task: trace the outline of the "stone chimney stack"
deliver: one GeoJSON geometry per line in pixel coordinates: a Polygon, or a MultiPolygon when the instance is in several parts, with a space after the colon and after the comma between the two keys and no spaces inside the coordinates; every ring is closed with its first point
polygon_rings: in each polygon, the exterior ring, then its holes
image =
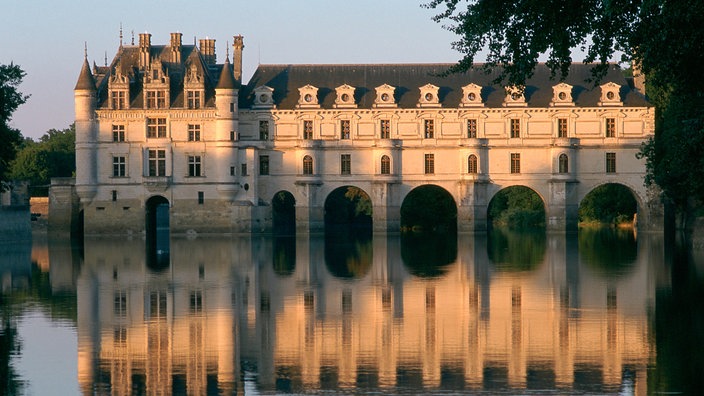
{"type": "Polygon", "coordinates": [[[151,49],[151,34],[147,33],[139,33],[139,67],[142,69],[148,68],[151,63],[150,51],[151,49]]]}
{"type": "Polygon", "coordinates": [[[634,60],[632,63],[633,82],[634,86],[641,94],[645,94],[645,76],[641,70],[639,63],[634,60]]]}
{"type": "Polygon", "coordinates": [[[176,63],[181,63],[182,45],[182,33],[171,33],[170,36],[171,58],[171,62],[176,63]]]}
{"type": "Polygon", "coordinates": [[[216,63],[215,44],[215,39],[206,38],[200,40],[200,51],[203,56],[205,61],[207,65],[212,65],[216,63]]]}
{"type": "Polygon", "coordinates": [[[235,80],[237,84],[241,84],[242,72],[242,61],[244,45],[243,42],[243,35],[238,35],[233,37],[233,73],[235,80]]]}

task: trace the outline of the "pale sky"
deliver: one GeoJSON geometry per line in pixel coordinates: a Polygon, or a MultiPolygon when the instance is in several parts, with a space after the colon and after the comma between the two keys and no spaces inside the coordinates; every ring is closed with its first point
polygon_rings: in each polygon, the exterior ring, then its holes
{"type": "Polygon", "coordinates": [[[261,0],[135,1],[100,2],[80,0],[4,0],[0,17],[0,64],[19,64],[28,73],[19,89],[31,98],[14,113],[11,125],[21,131],[24,136],[36,139],[52,128],[61,129],[68,127],[74,120],[73,91],[83,60],[85,41],[90,63],[104,64],[106,53],[109,64],[117,51],[121,23],[125,44],[130,44],[133,31],[136,43],[140,32],[151,32],[153,45],[168,45],[170,32],[182,32],[184,44],[192,44],[194,38],[215,38],[218,64],[224,61],[227,43],[232,43],[232,35],[244,35],[244,82],[248,81],[258,64],[345,63],[454,63],[462,57],[450,47],[456,36],[431,19],[435,12],[420,6],[425,0],[261,0]]]}

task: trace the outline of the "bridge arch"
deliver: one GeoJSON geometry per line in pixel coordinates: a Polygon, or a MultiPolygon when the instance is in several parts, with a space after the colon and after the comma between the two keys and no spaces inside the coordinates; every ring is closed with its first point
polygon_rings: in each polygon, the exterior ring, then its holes
{"type": "Polygon", "coordinates": [[[160,195],[156,195],[149,198],[145,203],[145,232],[147,259],[147,263],[150,268],[160,270],[168,267],[170,260],[170,204],[167,198],[160,195]]]}
{"type": "Polygon", "coordinates": [[[491,228],[492,222],[498,221],[505,222],[509,225],[515,225],[520,227],[540,225],[547,225],[547,220],[548,204],[541,192],[532,186],[521,184],[514,184],[497,188],[488,200],[486,217],[487,221],[487,228],[491,228]],[[522,211],[516,210],[520,207],[522,211]]]}
{"type": "MultiPolygon", "coordinates": [[[[638,189],[636,189],[626,183],[611,181],[602,181],[604,182],[594,184],[583,190],[578,199],[578,208],[581,210],[587,198],[598,192],[606,186],[618,186],[615,192],[617,195],[620,189],[629,193],[635,202],[635,208],[626,208],[623,202],[615,202],[612,204],[622,204],[622,210],[629,211],[629,216],[631,210],[635,212],[635,221],[638,222],[649,219],[649,212],[647,207],[644,203],[644,198],[639,195],[638,189]]],[[[614,190],[608,193],[614,194],[614,190]]],[[[618,201],[623,201],[623,199],[619,199],[618,201]]]]}
{"type": "Polygon", "coordinates": [[[296,227],[296,200],[293,194],[286,190],[280,190],[274,194],[271,201],[272,211],[272,224],[274,234],[291,234],[295,233],[296,227]]]}
{"type": "Polygon", "coordinates": [[[362,188],[352,185],[344,185],[333,189],[327,195],[324,202],[324,221],[327,233],[331,228],[348,227],[367,229],[371,231],[373,223],[372,217],[373,213],[373,205],[370,195],[362,188]]]}
{"type": "Polygon", "coordinates": [[[409,191],[404,198],[400,207],[400,217],[402,230],[412,230],[452,232],[457,232],[457,226],[458,210],[455,198],[447,189],[435,184],[425,184],[416,187],[409,191]]]}

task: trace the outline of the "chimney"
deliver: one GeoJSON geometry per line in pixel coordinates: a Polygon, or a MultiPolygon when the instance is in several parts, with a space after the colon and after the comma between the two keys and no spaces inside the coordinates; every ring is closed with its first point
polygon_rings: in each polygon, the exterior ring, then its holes
{"type": "Polygon", "coordinates": [[[171,62],[176,63],[181,63],[182,43],[182,33],[171,33],[170,36],[171,58],[171,62]]]}
{"type": "Polygon", "coordinates": [[[242,53],[244,48],[243,39],[243,35],[238,35],[233,37],[233,73],[235,81],[239,84],[241,84],[242,70],[242,53]]]}
{"type": "Polygon", "coordinates": [[[141,69],[143,69],[149,66],[151,62],[150,56],[151,42],[151,34],[147,33],[139,33],[139,65],[141,69]]]}
{"type": "Polygon", "coordinates": [[[215,46],[215,39],[206,38],[200,40],[200,50],[203,57],[207,65],[212,65],[216,63],[215,46]]]}
{"type": "Polygon", "coordinates": [[[641,70],[639,62],[633,59],[632,64],[632,68],[633,80],[634,88],[638,90],[640,93],[645,95],[645,76],[641,70]]]}

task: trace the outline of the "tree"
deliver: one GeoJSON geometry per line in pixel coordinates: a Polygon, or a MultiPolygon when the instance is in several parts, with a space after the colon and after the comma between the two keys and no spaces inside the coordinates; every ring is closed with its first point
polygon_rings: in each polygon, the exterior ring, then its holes
{"type": "Polygon", "coordinates": [[[14,159],[19,145],[22,144],[22,136],[19,130],[10,127],[9,123],[14,112],[17,108],[27,100],[28,96],[23,94],[18,91],[18,87],[26,73],[18,66],[11,63],[8,65],[4,65],[0,64],[0,169],[0,191],[6,186],[3,182],[8,181],[9,166],[10,162],[14,159]]]}
{"type": "Polygon", "coordinates": [[[593,74],[595,84],[606,71],[609,59],[619,55],[622,62],[631,61],[638,66],[635,75],[646,75],[648,97],[656,107],[655,138],[643,146],[641,154],[646,160],[648,175],[646,183],[659,185],[678,209],[687,211],[691,198],[704,202],[704,167],[695,143],[704,141],[704,80],[697,73],[704,60],[704,2],[617,0],[613,1],[591,0],[514,0],[502,1],[480,0],[432,0],[426,7],[439,10],[435,21],[449,21],[448,29],[461,37],[453,45],[464,57],[447,72],[459,72],[471,68],[475,57],[480,51],[488,50],[486,69],[499,67],[499,81],[521,87],[533,73],[539,58],[545,56],[554,76],[562,80],[567,76],[575,49],[585,51],[585,62],[595,63],[593,74]]]}
{"type": "Polygon", "coordinates": [[[31,186],[35,187],[32,191],[32,195],[46,196],[51,177],[70,177],[75,171],[75,125],[71,124],[68,128],[61,130],[52,129],[48,131],[37,142],[27,139],[24,143],[11,164],[10,176],[14,179],[21,180],[29,180],[31,186]]]}

